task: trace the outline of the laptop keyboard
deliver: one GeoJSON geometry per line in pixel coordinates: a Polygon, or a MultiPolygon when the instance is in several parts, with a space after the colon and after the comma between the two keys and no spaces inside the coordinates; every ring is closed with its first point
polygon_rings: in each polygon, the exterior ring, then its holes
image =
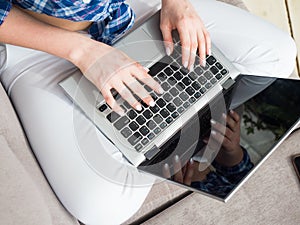
{"type": "Polygon", "coordinates": [[[205,67],[200,66],[197,60],[200,57],[196,57],[195,67],[193,71],[190,71],[181,65],[181,47],[177,44],[171,56],[166,56],[156,63],[151,67],[149,73],[156,81],[160,83],[164,91],[164,94],[158,95],[146,85],[144,85],[145,89],[150,93],[156,104],[152,107],[148,106],[136,96],[142,105],[142,111],[136,111],[125,101],[121,106],[125,111],[126,115],[121,116],[111,110],[108,105],[103,104],[98,107],[99,111],[105,113],[107,119],[138,152],[142,151],[144,146],[151,142],[164,130],[177,119],[189,108],[193,105],[210,89],[224,76],[228,74],[228,70],[213,56],[207,56],[206,61],[207,62],[205,67]]]}

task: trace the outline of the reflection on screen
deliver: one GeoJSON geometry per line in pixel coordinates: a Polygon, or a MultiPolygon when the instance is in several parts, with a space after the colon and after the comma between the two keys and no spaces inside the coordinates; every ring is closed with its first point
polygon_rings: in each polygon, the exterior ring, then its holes
{"type": "Polygon", "coordinates": [[[234,189],[238,187],[241,182],[262,159],[268,155],[273,148],[287,133],[296,123],[300,117],[300,81],[296,80],[282,79],[263,77],[242,75],[237,78],[233,90],[226,93],[225,99],[228,106],[228,111],[224,115],[221,111],[218,119],[212,121],[207,114],[211,114],[211,110],[218,108],[218,100],[211,105],[209,109],[204,112],[202,111],[166,143],[161,149],[161,153],[151,161],[147,161],[138,168],[142,170],[170,180],[175,183],[187,186],[191,190],[201,192],[225,200],[234,189]],[[210,126],[207,132],[199,132],[199,135],[194,135],[196,130],[203,130],[204,123],[206,128],[209,120],[210,126]],[[211,161],[207,156],[210,151],[213,156],[211,161]]]}

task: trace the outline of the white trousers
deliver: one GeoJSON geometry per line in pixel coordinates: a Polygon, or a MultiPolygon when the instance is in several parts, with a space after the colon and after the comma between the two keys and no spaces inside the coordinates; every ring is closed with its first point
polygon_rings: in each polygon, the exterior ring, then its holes
{"type": "MultiPolygon", "coordinates": [[[[1,75],[1,80],[9,95],[17,112],[31,146],[45,174],[57,196],[69,212],[85,224],[119,224],[127,220],[139,209],[151,188],[155,179],[151,176],[139,173],[136,169],[129,165],[122,155],[94,126],[85,116],[65,95],[63,91],[58,85],[60,81],[78,71],[70,62],[42,52],[7,45],[7,64],[1,75]],[[93,164],[86,160],[84,153],[89,151],[94,152],[95,156],[93,164]]],[[[245,11],[214,0],[192,0],[194,5],[209,31],[213,42],[236,67],[241,73],[258,75],[286,77],[290,75],[294,67],[296,48],[292,39],[285,33],[274,26],[256,17],[245,11]]],[[[139,16],[145,15],[151,4],[156,5],[157,1],[146,1],[134,7],[138,12],[139,16]]]]}

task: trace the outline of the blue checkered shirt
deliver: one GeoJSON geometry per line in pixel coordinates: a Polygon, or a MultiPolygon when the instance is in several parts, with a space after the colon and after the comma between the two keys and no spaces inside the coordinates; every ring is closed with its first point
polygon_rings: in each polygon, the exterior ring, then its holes
{"type": "Polygon", "coordinates": [[[67,19],[73,21],[91,21],[93,22],[88,31],[94,39],[107,44],[112,44],[117,37],[129,29],[133,25],[135,16],[129,5],[124,2],[126,0],[66,0],[14,0],[0,0],[0,25],[3,23],[9,12],[13,4],[32,11],[45,14],[59,18],[67,19]]]}
{"type": "Polygon", "coordinates": [[[192,182],[191,186],[196,189],[215,195],[222,198],[226,197],[254,166],[250,159],[249,155],[245,149],[243,149],[244,155],[242,161],[238,164],[232,167],[225,167],[219,164],[214,160],[212,164],[216,170],[209,173],[204,181],[198,182],[192,182]]]}

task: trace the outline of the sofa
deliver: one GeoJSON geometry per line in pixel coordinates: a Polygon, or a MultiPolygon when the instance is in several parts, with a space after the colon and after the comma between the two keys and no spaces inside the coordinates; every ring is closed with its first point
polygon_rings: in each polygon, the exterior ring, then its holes
{"type": "MultiPolygon", "coordinates": [[[[211,199],[166,182],[160,182],[154,185],[144,203],[138,212],[123,224],[138,224],[142,223],[149,224],[246,224],[250,223],[265,224],[300,224],[300,215],[299,211],[300,205],[300,184],[290,162],[290,156],[300,151],[300,142],[298,142],[300,131],[295,131],[279,148],[226,204],[211,199]]],[[[6,225],[23,224],[70,225],[81,224],[78,220],[68,213],[56,197],[41,170],[38,163],[31,150],[14,109],[1,84],[0,86],[0,223],[6,225]]],[[[242,1],[238,0],[221,0],[227,3],[246,9],[242,1]]],[[[0,61],[4,48],[0,45],[0,61]]]]}

